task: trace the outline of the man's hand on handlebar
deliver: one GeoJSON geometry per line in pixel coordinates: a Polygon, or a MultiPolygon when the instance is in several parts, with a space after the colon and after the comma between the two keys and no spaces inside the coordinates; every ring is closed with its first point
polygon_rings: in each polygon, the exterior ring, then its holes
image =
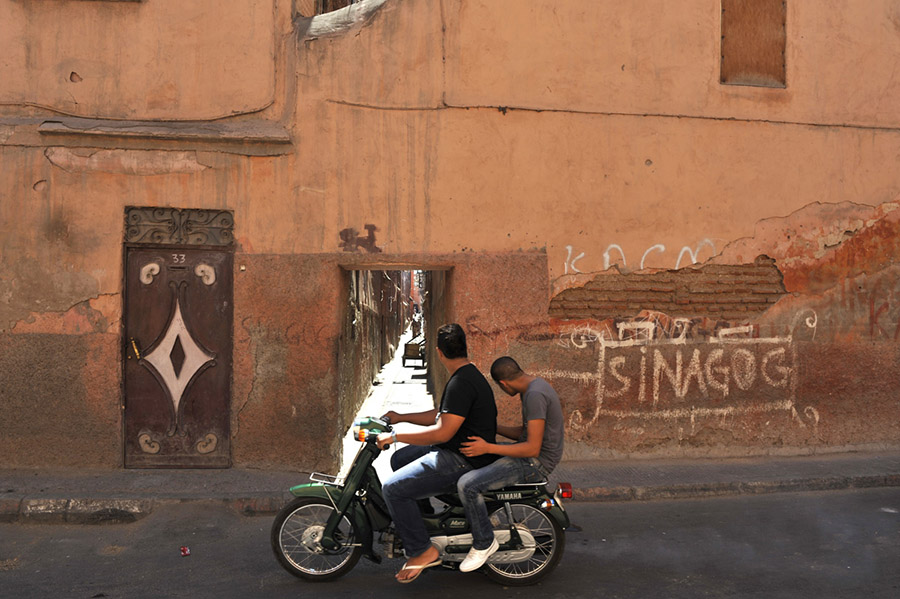
{"type": "Polygon", "coordinates": [[[395,424],[401,421],[401,415],[394,411],[389,411],[380,417],[381,419],[386,421],[390,424],[395,424]]]}
{"type": "Polygon", "coordinates": [[[385,433],[380,433],[377,437],[376,442],[377,448],[384,450],[393,443],[395,438],[393,433],[387,432],[385,433]]]}

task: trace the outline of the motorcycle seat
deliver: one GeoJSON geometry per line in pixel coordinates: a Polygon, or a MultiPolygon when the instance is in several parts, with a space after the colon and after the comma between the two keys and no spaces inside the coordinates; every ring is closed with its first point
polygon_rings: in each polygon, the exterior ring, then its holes
{"type": "Polygon", "coordinates": [[[543,486],[548,484],[547,479],[542,481],[527,483],[519,483],[502,488],[500,491],[504,490],[513,489],[518,489],[536,487],[543,486]]]}

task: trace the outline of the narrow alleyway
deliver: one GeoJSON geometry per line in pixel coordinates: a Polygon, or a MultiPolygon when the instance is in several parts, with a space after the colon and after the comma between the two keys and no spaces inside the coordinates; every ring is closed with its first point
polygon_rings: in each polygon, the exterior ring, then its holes
{"type": "MultiPolygon", "coordinates": [[[[360,409],[356,418],[368,416],[380,416],[390,410],[404,413],[425,411],[434,408],[433,396],[426,389],[427,370],[420,361],[410,362],[404,367],[402,361],[404,345],[412,339],[412,329],[407,329],[401,337],[393,359],[385,365],[377,376],[372,388],[360,409]]],[[[352,425],[344,436],[342,464],[340,476],[344,477],[358,451],[360,443],[352,437],[352,425]]],[[[391,448],[380,456],[374,465],[382,481],[391,471],[389,462],[390,454],[397,448],[391,448]]],[[[401,423],[398,427],[398,431],[415,428],[414,424],[401,423]]]]}

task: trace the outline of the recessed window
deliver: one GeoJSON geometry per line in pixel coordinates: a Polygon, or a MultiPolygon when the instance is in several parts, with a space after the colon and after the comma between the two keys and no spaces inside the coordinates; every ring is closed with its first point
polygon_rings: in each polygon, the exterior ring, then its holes
{"type": "Polygon", "coordinates": [[[721,35],[721,64],[720,81],[724,84],[771,87],[786,87],[785,49],[786,41],[786,0],[722,0],[721,35]]]}
{"type": "Polygon", "coordinates": [[[360,0],[296,0],[295,9],[300,16],[309,17],[334,11],[348,6],[360,0]]]}

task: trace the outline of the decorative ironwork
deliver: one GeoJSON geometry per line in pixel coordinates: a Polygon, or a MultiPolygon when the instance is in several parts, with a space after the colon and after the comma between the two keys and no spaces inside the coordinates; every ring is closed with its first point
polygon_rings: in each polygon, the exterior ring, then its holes
{"type": "Polygon", "coordinates": [[[234,241],[233,231],[234,219],[231,211],[148,207],[127,207],[125,218],[125,243],[146,244],[198,245],[213,246],[231,246],[234,241]]]}

